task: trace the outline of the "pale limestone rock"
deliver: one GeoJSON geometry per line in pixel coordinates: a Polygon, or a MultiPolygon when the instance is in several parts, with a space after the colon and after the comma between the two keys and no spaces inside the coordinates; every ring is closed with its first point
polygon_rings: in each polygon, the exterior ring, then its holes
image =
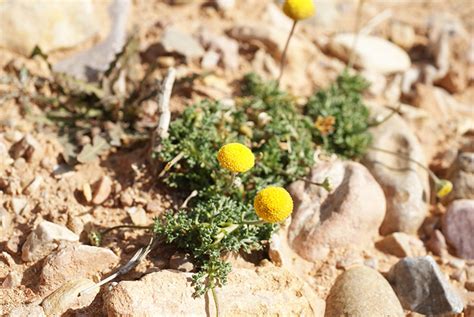
{"type": "MultiPolygon", "coordinates": [[[[298,278],[286,270],[274,267],[262,267],[256,271],[248,269],[235,269],[230,273],[227,284],[217,290],[220,307],[220,315],[225,316],[260,316],[264,315],[305,316],[323,316],[324,302],[316,296],[313,290],[298,278]]],[[[104,297],[104,306],[109,316],[145,315],[168,316],[202,316],[215,315],[214,308],[204,296],[195,298],[192,295],[194,290],[191,284],[191,274],[167,270],[149,274],[137,281],[123,281],[107,292],[104,297]]]]}
{"type": "Polygon", "coordinates": [[[79,240],[78,236],[68,229],[60,225],[48,221],[43,220],[36,227],[27,238],[22,248],[22,261],[35,261],[45,256],[58,247],[60,241],[70,241],[75,242],[79,240]]]}
{"type": "MultiPolygon", "coordinates": [[[[387,203],[387,210],[385,218],[380,230],[381,234],[385,235],[395,232],[416,233],[425,218],[428,211],[429,196],[430,192],[428,175],[427,171],[416,164],[406,159],[405,157],[415,160],[421,164],[427,166],[424,150],[414,133],[400,116],[396,114],[382,124],[371,129],[373,137],[372,148],[398,153],[399,156],[370,148],[363,162],[384,190],[387,203]]],[[[386,117],[391,111],[378,107],[373,107],[372,112],[378,117],[386,117]]]]}
{"type": "Polygon", "coordinates": [[[87,278],[92,279],[99,279],[104,274],[108,274],[119,261],[119,257],[114,254],[111,250],[104,248],[85,245],[69,245],[49,255],[44,262],[40,277],[40,286],[43,293],[54,289],[58,287],[62,284],[71,279],[87,278]]]}
{"type": "Polygon", "coordinates": [[[99,292],[100,288],[91,288],[95,283],[87,279],[73,279],[66,282],[43,300],[41,305],[46,315],[50,317],[57,317],[61,316],[70,309],[77,309],[89,306],[99,292]]]}
{"type": "Polygon", "coordinates": [[[47,52],[58,49],[73,47],[89,39],[97,33],[100,27],[100,19],[97,18],[94,5],[92,0],[60,1],[50,1],[8,0],[2,2],[0,6],[0,30],[2,30],[2,36],[0,36],[0,46],[27,56],[32,52],[33,48],[37,45],[45,52],[47,52]]]}
{"type": "MultiPolygon", "coordinates": [[[[389,74],[399,72],[403,72],[409,69],[411,65],[410,59],[407,53],[399,47],[392,43],[382,38],[366,35],[359,35],[354,53],[355,57],[354,61],[355,65],[363,69],[370,70],[384,74],[389,74]]],[[[329,48],[332,53],[346,62],[350,57],[350,53],[354,42],[354,34],[344,33],[339,34],[332,38],[329,44],[329,48]]]]}

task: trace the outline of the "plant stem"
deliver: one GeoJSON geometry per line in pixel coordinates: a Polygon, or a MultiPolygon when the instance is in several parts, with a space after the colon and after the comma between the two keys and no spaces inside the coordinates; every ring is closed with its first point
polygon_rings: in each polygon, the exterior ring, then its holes
{"type": "Polygon", "coordinates": [[[398,113],[401,108],[401,102],[396,109],[390,108],[392,110],[390,114],[389,114],[384,118],[382,120],[373,122],[368,124],[369,127],[373,127],[378,126],[389,120],[389,119],[397,113],[398,113]]]}
{"type": "Polygon", "coordinates": [[[135,267],[135,266],[139,264],[141,260],[145,258],[154,247],[160,240],[157,239],[156,235],[153,235],[150,240],[146,247],[140,248],[128,262],[124,265],[120,267],[117,271],[106,278],[91,286],[86,289],[81,291],[78,295],[79,297],[87,293],[96,288],[98,288],[107,283],[113,280],[119,276],[125,274],[135,267]]]}
{"type": "Polygon", "coordinates": [[[188,207],[187,206],[190,200],[198,195],[198,191],[197,190],[193,190],[189,196],[188,196],[180,207],[180,209],[184,209],[188,207]]]}
{"type": "Polygon", "coordinates": [[[236,177],[236,173],[234,172],[231,173],[231,178],[228,185],[227,186],[226,190],[225,188],[225,193],[229,193],[234,184],[236,177]]]}
{"type": "Polygon", "coordinates": [[[215,240],[213,243],[213,245],[215,245],[219,244],[222,239],[226,236],[234,231],[238,228],[240,224],[231,224],[226,227],[220,229],[223,229],[215,236],[215,240]]]}
{"type": "Polygon", "coordinates": [[[150,226],[146,226],[128,225],[120,225],[112,227],[111,227],[99,233],[103,236],[112,231],[115,230],[126,228],[143,229],[151,229],[154,227],[150,226]]]}
{"type": "Polygon", "coordinates": [[[183,152],[179,152],[170,162],[168,162],[158,176],[160,178],[164,176],[168,170],[170,170],[173,165],[174,165],[180,160],[184,157],[184,153],[183,152]]]}
{"type": "Polygon", "coordinates": [[[423,169],[428,172],[429,175],[433,180],[436,183],[440,182],[440,179],[428,168],[419,162],[412,158],[406,155],[388,150],[376,147],[371,146],[370,145],[369,150],[373,150],[393,155],[402,159],[404,159],[411,162],[415,164],[423,169]]]}
{"type": "Polygon", "coordinates": [[[211,291],[213,298],[215,306],[216,312],[215,316],[218,317],[219,317],[219,307],[217,294],[214,286],[213,288],[212,286],[211,291]]]}
{"type": "Polygon", "coordinates": [[[282,77],[283,74],[286,57],[286,56],[290,41],[295,30],[297,22],[297,20],[296,19],[293,23],[293,24],[286,42],[284,49],[282,53],[280,65],[280,71],[279,76],[277,80],[277,86],[281,85],[280,84],[280,81],[282,77]]]}

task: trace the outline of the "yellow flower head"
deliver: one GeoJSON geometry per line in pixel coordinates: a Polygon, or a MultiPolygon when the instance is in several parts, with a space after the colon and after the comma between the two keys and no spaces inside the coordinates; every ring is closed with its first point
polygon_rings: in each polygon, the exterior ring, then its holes
{"type": "Polygon", "coordinates": [[[247,147],[239,143],[230,143],[221,147],[217,154],[217,158],[221,167],[222,167],[233,172],[245,172],[249,170],[254,166],[255,162],[255,157],[251,150],[247,147]]]}
{"type": "Polygon", "coordinates": [[[453,188],[453,184],[448,180],[443,179],[436,183],[436,189],[437,193],[436,194],[438,198],[442,198],[449,194],[452,190],[453,188]]]}
{"type": "Polygon", "coordinates": [[[283,11],[287,16],[296,21],[306,19],[314,15],[315,13],[315,9],[314,5],[313,0],[285,0],[283,7],[283,11]]]}
{"type": "Polygon", "coordinates": [[[291,214],[293,210],[293,201],[291,196],[284,188],[280,187],[270,186],[260,191],[257,195],[254,200],[254,207],[258,216],[263,220],[270,223],[276,223],[281,222],[287,218],[291,214]]]}

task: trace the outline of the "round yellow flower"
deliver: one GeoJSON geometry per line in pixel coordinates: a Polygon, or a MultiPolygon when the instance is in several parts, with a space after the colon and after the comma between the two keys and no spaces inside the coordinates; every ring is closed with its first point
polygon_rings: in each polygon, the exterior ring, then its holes
{"type": "Polygon", "coordinates": [[[217,154],[217,158],[219,162],[220,166],[233,172],[245,172],[249,170],[254,166],[255,162],[255,157],[251,150],[243,144],[237,143],[230,143],[221,147],[217,154]]]}
{"type": "Polygon", "coordinates": [[[436,184],[436,188],[437,192],[436,194],[438,198],[442,198],[449,194],[452,190],[453,188],[453,184],[448,180],[442,179],[436,184]]]}
{"type": "Polygon", "coordinates": [[[283,7],[283,11],[287,16],[296,21],[306,19],[314,15],[315,13],[315,9],[314,5],[313,0],[285,0],[283,7]]]}
{"type": "Polygon", "coordinates": [[[287,218],[291,214],[293,210],[293,201],[290,195],[284,188],[280,187],[270,186],[260,191],[257,195],[254,200],[254,207],[258,216],[263,220],[270,223],[274,223],[281,222],[287,218]]]}

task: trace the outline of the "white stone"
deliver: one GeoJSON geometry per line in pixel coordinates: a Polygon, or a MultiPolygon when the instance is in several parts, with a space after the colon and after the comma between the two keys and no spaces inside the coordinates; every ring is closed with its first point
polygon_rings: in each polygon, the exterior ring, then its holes
{"type": "Polygon", "coordinates": [[[164,30],[163,35],[161,39],[161,44],[166,52],[171,53],[177,53],[189,59],[198,58],[202,56],[204,52],[203,48],[197,40],[192,36],[186,33],[175,27],[169,27],[164,30]]]}
{"type": "Polygon", "coordinates": [[[100,20],[97,17],[92,0],[58,1],[5,0],[1,2],[0,9],[0,30],[2,30],[0,38],[0,46],[25,55],[30,55],[33,49],[37,44],[44,52],[48,52],[57,49],[73,47],[89,39],[98,32],[100,20]]]}
{"type": "MultiPolygon", "coordinates": [[[[405,71],[409,69],[412,64],[408,55],[404,50],[392,43],[382,38],[366,35],[359,35],[354,53],[355,57],[354,61],[356,66],[368,70],[370,70],[384,74],[388,74],[405,71]]],[[[339,34],[332,38],[329,47],[332,53],[338,57],[346,61],[350,58],[351,51],[354,41],[354,34],[348,33],[339,34]]]]}
{"type": "Polygon", "coordinates": [[[142,207],[131,207],[126,209],[126,210],[130,217],[134,225],[147,225],[149,222],[148,218],[145,211],[142,207]]]}
{"type": "Polygon", "coordinates": [[[235,5],[235,0],[215,0],[217,7],[222,10],[228,10],[232,9],[235,5]]]}
{"type": "Polygon", "coordinates": [[[201,62],[201,66],[205,69],[214,69],[217,65],[219,61],[220,57],[220,56],[217,52],[210,50],[211,51],[207,51],[204,55],[201,62]]]}
{"type": "Polygon", "coordinates": [[[106,71],[109,67],[111,62],[116,58],[116,54],[121,52],[126,42],[126,33],[127,21],[131,5],[131,0],[113,0],[109,7],[109,14],[111,22],[111,28],[109,33],[105,39],[101,42],[87,50],[68,57],[60,61],[53,65],[53,71],[66,73],[82,80],[94,81],[98,79],[99,73],[106,71]]]}

